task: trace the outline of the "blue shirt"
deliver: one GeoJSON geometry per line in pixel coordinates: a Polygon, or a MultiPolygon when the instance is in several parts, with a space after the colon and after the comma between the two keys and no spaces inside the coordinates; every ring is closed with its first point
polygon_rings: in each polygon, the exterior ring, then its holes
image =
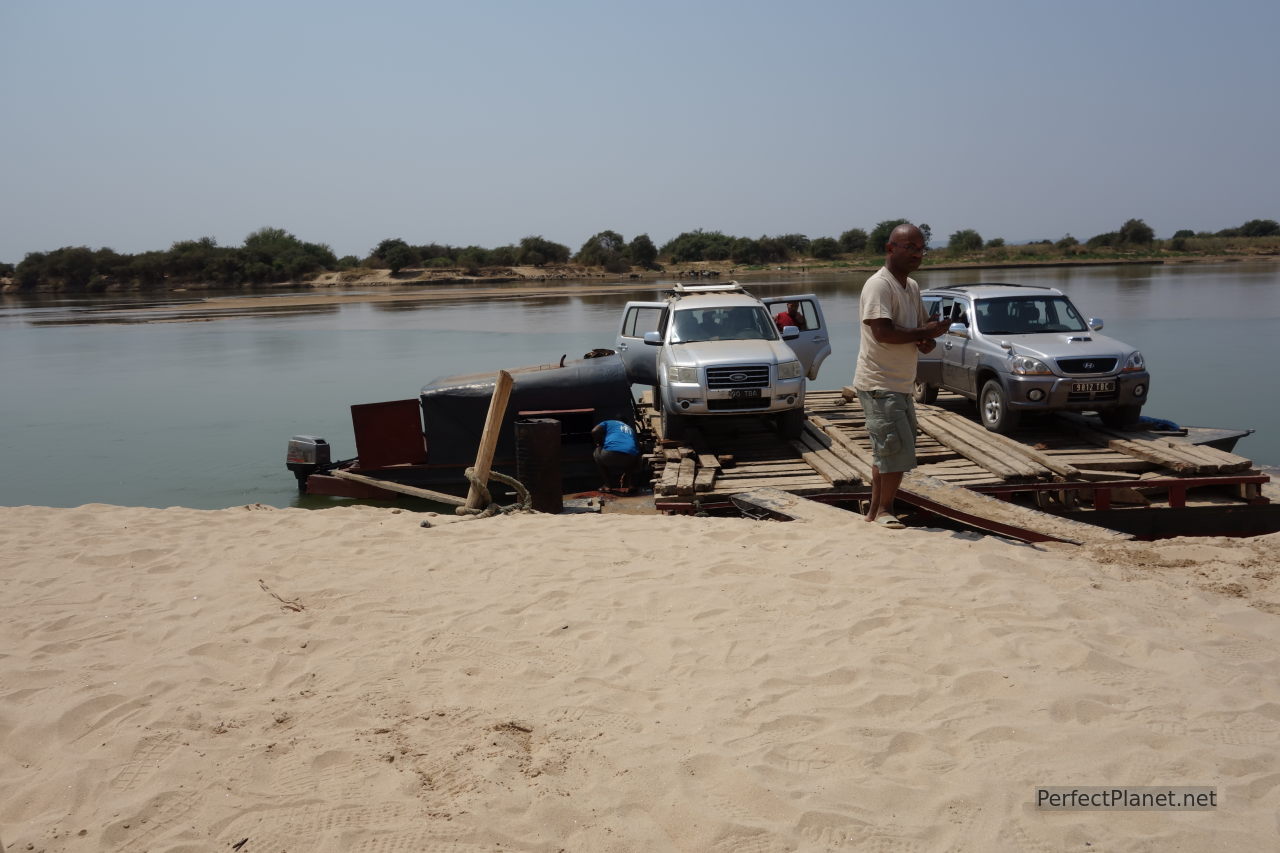
{"type": "Polygon", "coordinates": [[[605,429],[605,435],[602,445],[603,450],[625,453],[631,455],[639,455],[639,449],[632,428],[626,423],[615,420],[604,420],[599,425],[605,429]]]}

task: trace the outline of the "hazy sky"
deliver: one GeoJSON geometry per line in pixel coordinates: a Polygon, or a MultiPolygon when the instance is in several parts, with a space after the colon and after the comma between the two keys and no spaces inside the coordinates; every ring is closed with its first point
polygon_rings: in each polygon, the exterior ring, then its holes
{"type": "Polygon", "coordinates": [[[614,3],[607,0],[284,2],[0,0],[0,261],[17,262],[27,253],[76,244],[134,253],[208,235],[234,246],[260,226],[280,227],[338,253],[364,256],[383,238],[493,247],[536,233],[576,249],[598,230],[649,234],[657,244],[696,227],[744,236],[800,232],[818,238],[900,216],[932,225],[936,244],[961,227],[1010,240],[1092,236],[1139,216],[1165,238],[1181,228],[1216,230],[1254,218],[1280,218],[1278,2],[864,2],[829,0],[614,3]]]}

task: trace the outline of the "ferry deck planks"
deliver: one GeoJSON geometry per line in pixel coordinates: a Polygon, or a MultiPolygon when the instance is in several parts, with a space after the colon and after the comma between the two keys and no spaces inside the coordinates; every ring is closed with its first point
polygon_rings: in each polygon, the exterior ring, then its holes
{"type": "MultiPolygon", "coordinates": [[[[1200,485],[1237,485],[1237,500],[1263,504],[1259,486],[1269,478],[1253,470],[1249,459],[1161,435],[1142,432],[1114,433],[1087,419],[1069,416],[1056,424],[1053,418],[1012,438],[991,434],[973,419],[963,398],[943,394],[934,406],[917,406],[922,433],[917,438],[918,468],[903,481],[904,499],[919,497],[918,504],[949,502],[959,514],[985,513],[1008,517],[1013,528],[1031,518],[1002,501],[973,505],[974,490],[1007,499],[1017,492],[1030,493],[1041,508],[1067,510],[1077,507],[1082,498],[1106,510],[1115,502],[1148,505],[1164,491],[1170,506],[1185,506],[1188,489],[1200,485]],[[954,487],[973,491],[963,496],[954,487]]],[[[869,492],[870,443],[858,398],[847,388],[840,391],[810,391],[807,397],[808,424],[800,441],[785,441],[761,418],[710,419],[689,432],[682,447],[665,447],[654,456],[654,491],[659,509],[682,512],[730,502],[733,494],[767,487],[828,501],[857,500],[869,492]]],[[[1080,536],[1050,532],[1049,537],[1071,542],[1080,536]]]]}

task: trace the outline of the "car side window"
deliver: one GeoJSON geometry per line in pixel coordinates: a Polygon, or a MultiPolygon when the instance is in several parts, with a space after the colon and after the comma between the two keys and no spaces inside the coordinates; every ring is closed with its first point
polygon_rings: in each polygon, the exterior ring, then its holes
{"type": "Polygon", "coordinates": [[[812,331],[820,328],[817,314],[813,307],[813,303],[808,300],[804,300],[799,303],[799,311],[800,317],[796,318],[803,321],[802,331],[812,331]]]}
{"type": "Polygon", "coordinates": [[[659,321],[662,309],[653,307],[637,307],[631,309],[624,324],[623,333],[624,337],[642,337],[646,332],[659,330],[659,321]]]}

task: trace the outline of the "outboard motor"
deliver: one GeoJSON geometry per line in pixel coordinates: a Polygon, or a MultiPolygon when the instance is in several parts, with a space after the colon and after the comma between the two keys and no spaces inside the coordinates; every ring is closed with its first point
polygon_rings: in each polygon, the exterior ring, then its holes
{"type": "Polygon", "coordinates": [[[317,470],[330,467],[330,447],[325,439],[319,437],[306,435],[296,435],[291,438],[288,444],[286,460],[286,466],[297,478],[299,493],[306,493],[306,479],[317,470]]]}

